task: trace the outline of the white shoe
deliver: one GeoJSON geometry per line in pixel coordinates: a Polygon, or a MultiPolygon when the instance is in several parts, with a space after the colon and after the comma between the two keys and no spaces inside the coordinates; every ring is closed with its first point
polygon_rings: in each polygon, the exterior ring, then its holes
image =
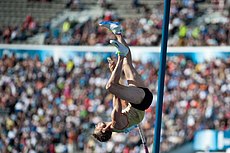
{"type": "Polygon", "coordinates": [[[111,44],[117,48],[116,54],[123,56],[126,56],[127,55],[129,51],[128,47],[127,47],[119,42],[115,40],[110,40],[110,44],[111,44]]]}
{"type": "Polygon", "coordinates": [[[117,35],[118,34],[122,34],[122,30],[121,26],[119,22],[105,21],[103,21],[99,23],[99,25],[105,27],[110,30],[115,34],[117,35]]]}

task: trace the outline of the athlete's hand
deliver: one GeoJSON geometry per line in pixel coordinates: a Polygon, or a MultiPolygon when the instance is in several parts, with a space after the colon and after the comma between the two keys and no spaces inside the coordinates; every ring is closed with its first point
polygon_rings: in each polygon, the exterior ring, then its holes
{"type": "Polygon", "coordinates": [[[108,124],[107,125],[106,127],[102,129],[102,133],[105,133],[107,129],[110,129],[110,127],[112,124],[112,122],[108,124]]]}
{"type": "Polygon", "coordinates": [[[107,60],[109,64],[109,68],[111,72],[113,71],[116,65],[116,63],[109,57],[108,56],[107,60]]]}

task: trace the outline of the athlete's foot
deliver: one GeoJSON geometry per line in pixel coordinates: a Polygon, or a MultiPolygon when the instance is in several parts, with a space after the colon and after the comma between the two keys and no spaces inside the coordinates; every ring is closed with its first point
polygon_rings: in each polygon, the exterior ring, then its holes
{"type": "Polygon", "coordinates": [[[120,35],[122,33],[122,29],[120,23],[118,22],[107,21],[103,21],[99,23],[100,26],[105,27],[110,30],[116,35],[120,35]]]}
{"type": "Polygon", "coordinates": [[[116,54],[123,56],[126,56],[128,54],[129,50],[126,46],[115,40],[110,40],[110,44],[111,44],[117,48],[116,54]]]}

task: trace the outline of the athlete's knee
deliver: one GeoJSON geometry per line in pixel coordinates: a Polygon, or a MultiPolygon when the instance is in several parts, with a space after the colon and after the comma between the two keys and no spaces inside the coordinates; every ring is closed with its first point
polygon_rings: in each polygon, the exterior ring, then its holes
{"type": "Polygon", "coordinates": [[[111,82],[112,83],[107,83],[106,86],[106,90],[111,93],[114,94],[114,93],[117,89],[117,87],[116,87],[118,84],[111,82]]]}
{"type": "Polygon", "coordinates": [[[123,67],[126,67],[127,66],[131,68],[132,67],[133,69],[133,66],[132,61],[126,58],[124,58],[123,63],[123,67]]]}
{"type": "Polygon", "coordinates": [[[106,86],[106,90],[110,91],[108,90],[111,88],[112,84],[113,83],[107,83],[106,86]]]}
{"type": "Polygon", "coordinates": [[[111,90],[114,85],[114,83],[112,82],[110,82],[106,84],[106,91],[107,89],[110,93],[111,91],[111,90]]]}
{"type": "Polygon", "coordinates": [[[128,62],[127,58],[124,58],[123,62],[123,66],[124,65],[128,64],[128,62]]]}

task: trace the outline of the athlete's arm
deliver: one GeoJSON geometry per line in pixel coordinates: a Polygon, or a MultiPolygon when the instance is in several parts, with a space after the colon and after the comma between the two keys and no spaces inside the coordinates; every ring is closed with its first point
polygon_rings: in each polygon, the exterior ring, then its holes
{"type": "Polygon", "coordinates": [[[115,96],[113,98],[113,107],[115,111],[115,113],[120,113],[118,114],[122,113],[122,106],[121,99],[115,96]]]}
{"type": "Polygon", "coordinates": [[[126,115],[122,114],[122,103],[121,99],[114,96],[113,101],[113,108],[114,106],[112,113],[111,112],[112,123],[112,127],[116,128],[117,129],[121,129],[125,128],[128,124],[128,119],[126,115]]]}
{"type": "Polygon", "coordinates": [[[113,99],[113,110],[111,114],[111,118],[112,118],[113,125],[116,124],[117,121],[122,114],[122,106],[121,101],[118,97],[114,96],[113,99]]]}

